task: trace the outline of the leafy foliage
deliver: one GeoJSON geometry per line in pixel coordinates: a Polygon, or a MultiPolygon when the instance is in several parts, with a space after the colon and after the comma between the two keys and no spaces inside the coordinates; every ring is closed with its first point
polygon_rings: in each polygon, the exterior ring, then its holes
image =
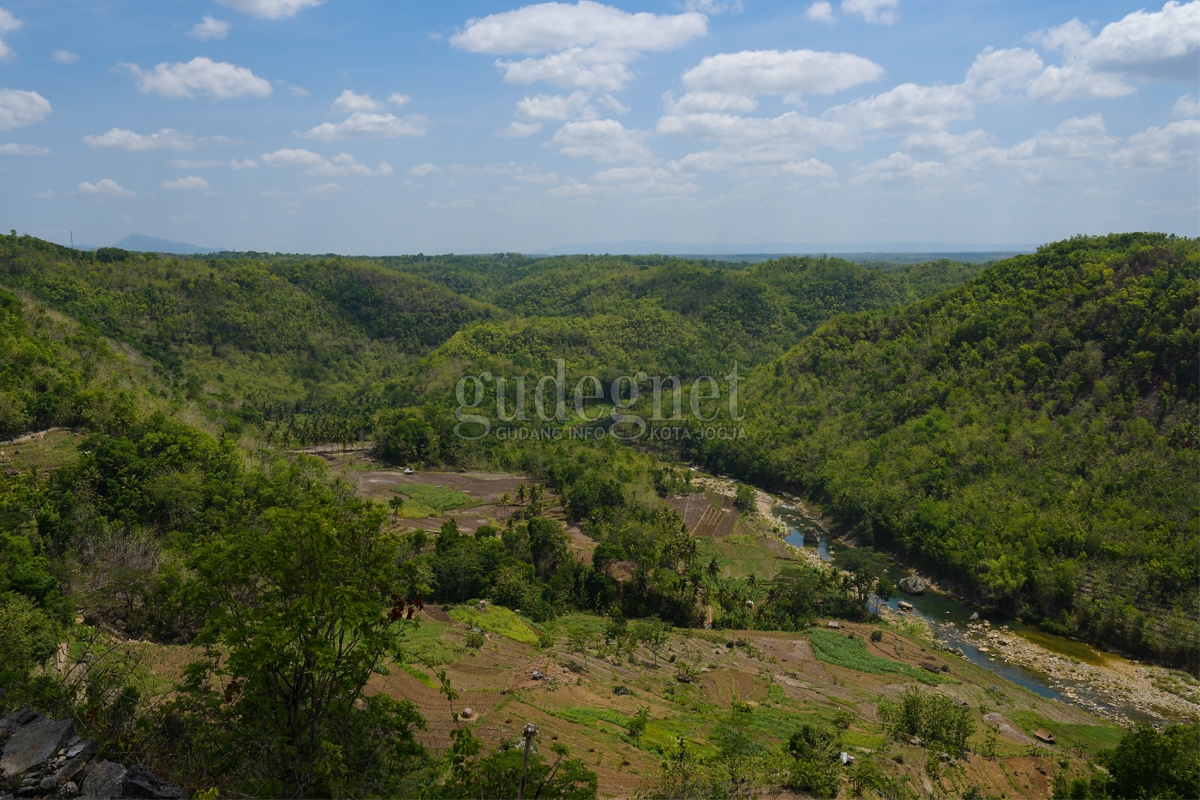
{"type": "Polygon", "coordinates": [[[744,388],[746,440],[697,444],[697,453],[713,466],[752,480],[802,487],[856,537],[920,563],[983,604],[1039,622],[1053,632],[1072,633],[1183,663],[1199,633],[1193,611],[1200,597],[1196,414],[1198,393],[1197,268],[1200,258],[1196,242],[1162,235],[1132,234],[1072,239],[999,263],[968,284],[902,310],[836,317],[782,358],[756,371],[744,388]]]}

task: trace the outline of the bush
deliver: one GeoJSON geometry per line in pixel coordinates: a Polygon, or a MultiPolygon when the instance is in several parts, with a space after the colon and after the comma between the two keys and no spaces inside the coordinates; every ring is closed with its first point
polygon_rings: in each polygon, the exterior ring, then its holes
{"type": "Polygon", "coordinates": [[[881,700],[877,709],[886,729],[893,738],[900,739],[910,736],[917,736],[930,742],[940,744],[953,754],[960,755],[966,750],[968,740],[974,729],[974,722],[969,708],[957,705],[953,699],[941,695],[925,693],[913,687],[902,692],[899,704],[888,700],[881,700]]]}

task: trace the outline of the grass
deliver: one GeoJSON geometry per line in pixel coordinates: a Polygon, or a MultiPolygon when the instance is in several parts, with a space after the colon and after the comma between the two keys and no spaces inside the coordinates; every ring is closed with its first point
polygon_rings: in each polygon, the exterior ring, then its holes
{"type": "Polygon", "coordinates": [[[615,710],[609,709],[586,707],[570,707],[561,709],[546,709],[547,712],[571,722],[596,727],[595,723],[601,721],[614,725],[624,731],[628,726],[630,717],[615,710]]]}
{"type": "Polygon", "coordinates": [[[1013,711],[1008,715],[1015,725],[1030,734],[1035,730],[1042,729],[1054,735],[1059,749],[1078,748],[1091,752],[1113,747],[1117,745],[1125,731],[1115,726],[1065,724],[1041,716],[1030,710],[1013,711]]]}
{"type": "Polygon", "coordinates": [[[0,469],[11,468],[21,472],[25,472],[35,468],[42,471],[56,469],[75,462],[78,457],[78,444],[80,437],[64,429],[54,429],[38,437],[33,437],[9,444],[0,445],[0,469]]]}
{"type": "Polygon", "coordinates": [[[810,634],[810,641],[815,657],[822,661],[855,670],[876,674],[895,673],[905,675],[926,684],[936,685],[940,682],[933,674],[871,654],[867,650],[866,642],[860,638],[851,638],[845,635],[823,630],[812,630],[810,634]]]}
{"type": "Polygon", "coordinates": [[[501,606],[489,606],[481,611],[473,604],[455,606],[449,613],[452,619],[525,644],[536,646],[541,632],[534,624],[519,616],[514,612],[501,606]]]}
{"type": "Polygon", "coordinates": [[[409,664],[400,664],[399,668],[411,675],[429,688],[438,689],[439,685],[433,678],[423,671],[409,664]]]}
{"type": "Polygon", "coordinates": [[[445,640],[444,633],[449,626],[435,621],[422,621],[419,626],[408,626],[404,631],[401,649],[405,661],[433,665],[451,664],[460,660],[464,652],[464,648],[449,643],[445,640]]]}
{"type": "Polygon", "coordinates": [[[401,487],[394,487],[392,491],[407,498],[399,516],[411,519],[440,516],[451,510],[479,506],[481,501],[463,492],[430,484],[408,484],[401,487]]]}

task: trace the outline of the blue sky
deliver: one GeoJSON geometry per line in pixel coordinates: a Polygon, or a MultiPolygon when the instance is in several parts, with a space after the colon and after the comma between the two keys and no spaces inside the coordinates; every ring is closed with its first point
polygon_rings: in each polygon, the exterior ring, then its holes
{"type": "Polygon", "coordinates": [[[650,240],[696,243],[938,241],[972,243],[1036,243],[1082,233],[1156,229],[1195,237],[1200,220],[1200,0],[1187,3],[858,0],[806,3],[717,0],[542,4],[341,0],[0,0],[0,229],[103,246],[134,232],[210,246],[273,251],[365,253],[526,251],[594,241],[650,240]]]}

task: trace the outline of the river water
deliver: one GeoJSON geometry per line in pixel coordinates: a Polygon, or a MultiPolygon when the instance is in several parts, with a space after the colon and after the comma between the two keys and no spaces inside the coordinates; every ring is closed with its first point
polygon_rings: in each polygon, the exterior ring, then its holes
{"type": "MultiPolygon", "coordinates": [[[[1078,660],[1102,664],[1103,657],[1087,645],[1050,634],[1017,621],[973,609],[947,595],[927,590],[923,595],[911,595],[901,592],[900,596],[887,601],[886,605],[899,613],[899,602],[904,601],[912,605],[912,613],[929,621],[939,642],[959,650],[972,663],[1044,697],[1068,703],[1074,702],[1051,686],[1046,677],[1040,673],[1006,661],[994,654],[982,652],[967,635],[967,624],[978,611],[978,621],[988,620],[995,629],[1006,624],[1010,631],[1047,649],[1078,660]]],[[[821,558],[837,564],[839,555],[852,549],[848,544],[835,540],[819,526],[794,507],[783,505],[774,508],[774,515],[789,529],[785,541],[797,547],[815,548],[821,558]]],[[[1145,720],[1144,714],[1113,705],[1089,691],[1085,684],[1071,684],[1073,688],[1101,707],[1132,719],[1145,720]]],[[[885,574],[894,583],[912,574],[889,557],[881,555],[881,559],[886,563],[885,574]]]]}

